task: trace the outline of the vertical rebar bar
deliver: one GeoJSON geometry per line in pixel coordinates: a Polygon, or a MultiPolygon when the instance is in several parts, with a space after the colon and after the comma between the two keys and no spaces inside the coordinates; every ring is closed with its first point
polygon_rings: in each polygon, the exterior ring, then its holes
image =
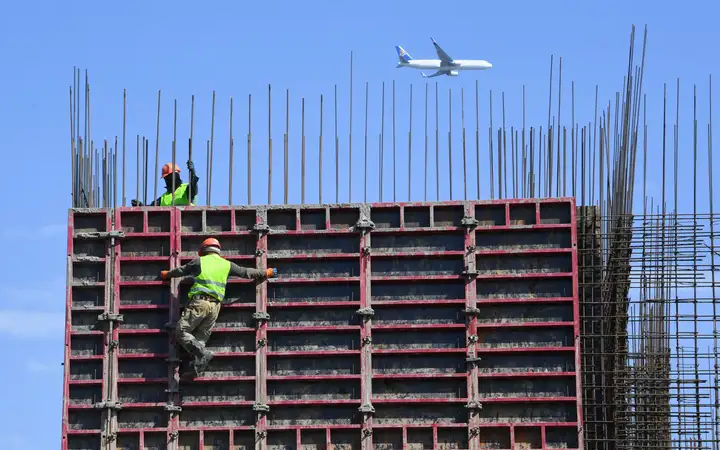
{"type": "Polygon", "coordinates": [[[392,171],[393,189],[393,202],[397,201],[396,192],[397,166],[396,161],[396,117],[395,98],[396,100],[395,91],[395,80],[393,80],[392,89],[392,151],[393,167],[392,171]]]}
{"type": "Polygon", "coordinates": [[[349,109],[349,135],[348,139],[349,143],[348,170],[349,174],[348,183],[348,200],[351,204],[352,200],[352,176],[353,172],[352,165],[352,141],[353,119],[353,53],[351,50],[350,57],[350,76],[349,109]]]}
{"type": "Polygon", "coordinates": [[[289,185],[289,126],[290,122],[289,103],[289,89],[286,89],[286,112],[285,129],[283,147],[284,175],[283,179],[284,193],[284,204],[288,204],[289,196],[288,183],[289,185]]]}
{"type": "Polygon", "coordinates": [[[320,98],[320,120],[319,145],[318,149],[319,153],[318,162],[318,203],[321,204],[323,203],[322,191],[323,187],[323,124],[324,102],[323,96],[321,93],[320,98]]]}
{"type": "Polygon", "coordinates": [[[424,198],[423,196],[424,201],[427,201],[428,181],[428,93],[429,87],[427,83],[425,85],[425,98],[424,121],[424,198]]]}
{"type": "Polygon", "coordinates": [[[453,194],[453,185],[452,162],[452,89],[449,89],[448,96],[448,108],[449,113],[448,132],[448,160],[449,164],[448,168],[449,172],[448,184],[449,188],[449,197],[451,201],[454,199],[453,194]]]}
{"type": "MultiPolygon", "coordinates": [[[[159,149],[160,127],[161,96],[161,90],[158,90],[157,110],[156,127],[156,135],[155,158],[155,169],[153,173],[156,175],[158,174],[159,164],[159,149]]],[[[155,175],[154,182],[153,199],[158,199],[158,179],[155,175]]],[[[174,165],[170,172],[174,172],[174,165]]]]}
{"type": "Polygon", "coordinates": [[[215,118],[216,93],[213,89],[212,99],[211,116],[211,124],[209,160],[209,171],[207,183],[208,197],[208,205],[210,205],[212,200],[212,187],[213,175],[214,153],[214,140],[215,118]]]}
{"type": "Polygon", "coordinates": [[[270,204],[272,203],[272,138],[272,113],[271,90],[271,86],[272,85],[268,84],[268,186],[267,203],[270,204]]]}
{"type": "Polygon", "coordinates": [[[368,118],[369,96],[369,84],[370,83],[366,82],[365,91],[365,111],[364,134],[364,170],[363,172],[364,176],[363,189],[364,193],[363,197],[363,201],[367,202],[368,161],[368,118]]]}
{"type": "Polygon", "coordinates": [[[461,120],[462,142],[463,168],[463,184],[464,200],[467,200],[467,158],[466,143],[465,120],[464,97],[464,88],[461,88],[461,120]]]}
{"type": "Polygon", "coordinates": [[[247,204],[250,205],[252,204],[252,136],[252,94],[248,94],[248,122],[247,145],[247,204]]]}
{"type": "Polygon", "coordinates": [[[126,146],[127,104],[127,89],[124,89],[123,96],[123,114],[122,149],[122,192],[121,196],[122,202],[122,206],[125,207],[126,203],[126,146]]]}
{"type": "MultiPolygon", "coordinates": [[[[173,207],[175,206],[176,198],[175,192],[178,186],[176,186],[176,178],[173,172],[176,170],[177,164],[176,151],[177,129],[177,99],[174,99],[173,118],[173,139],[171,148],[172,154],[172,166],[173,168],[171,172],[172,179],[171,186],[172,191],[171,198],[173,207]]],[[[156,159],[157,161],[157,154],[156,159]]],[[[157,146],[156,149],[157,152],[157,146]]]]}
{"type": "Polygon", "coordinates": [[[382,85],[381,104],[381,129],[380,136],[379,159],[379,199],[381,203],[383,200],[383,190],[384,168],[384,139],[385,117],[385,84],[383,81],[382,85]]]}
{"type": "Polygon", "coordinates": [[[409,103],[409,120],[408,143],[408,201],[412,200],[411,199],[411,192],[412,170],[412,139],[413,105],[413,86],[414,85],[410,84],[409,103]]]}
{"type": "Polygon", "coordinates": [[[228,204],[232,206],[233,204],[233,177],[234,155],[234,149],[233,126],[233,99],[234,98],[230,97],[230,106],[229,129],[229,165],[228,200],[228,204]]]}
{"type": "Polygon", "coordinates": [[[440,159],[439,148],[439,97],[438,84],[436,81],[435,86],[435,151],[436,180],[436,200],[440,200],[440,174],[439,163],[440,159]]]}
{"type": "Polygon", "coordinates": [[[304,96],[301,100],[301,204],[305,204],[305,188],[306,158],[305,135],[305,101],[304,96]]]}
{"type": "Polygon", "coordinates": [[[335,187],[336,191],[335,196],[335,203],[338,204],[339,202],[339,146],[338,123],[337,93],[337,84],[334,87],[334,123],[335,145],[335,187]]]}

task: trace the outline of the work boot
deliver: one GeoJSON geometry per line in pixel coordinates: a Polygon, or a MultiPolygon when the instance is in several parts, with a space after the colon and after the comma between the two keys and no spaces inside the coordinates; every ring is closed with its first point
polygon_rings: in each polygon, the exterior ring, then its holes
{"type": "Polygon", "coordinates": [[[207,366],[214,356],[214,353],[203,348],[203,353],[201,357],[196,359],[192,364],[197,372],[198,376],[203,372],[204,372],[207,366]]]}

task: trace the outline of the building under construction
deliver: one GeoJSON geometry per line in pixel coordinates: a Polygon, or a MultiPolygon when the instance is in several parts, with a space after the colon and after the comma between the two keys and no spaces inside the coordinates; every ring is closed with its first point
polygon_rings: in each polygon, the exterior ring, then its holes
{"type": "Polygon", "coordinates": [[[306,131],[303,99],[300,140],[289,139],[289,111],[282,140],[274,138],[272,89],[268,89],[266,135],[253,134],[253,97],[248,97],[248,123],[240,146],[235,140],[231,105],[227,201],[211,203],[215,138],[215,93],[209,141],[197,145],[192,124],[189,141],[177,141],[177,119],[173,120],[172,162],[206,161],[197,207],[129,207],[131,195],[145,204],[158,197],[157,181],[160,141],[160,91],[156,141],[136,134],[133,152],[123,110],[122,133],[100,144],[92,138],[90,85],[76,70],[70,92],[73,208],[69,211],[67,313],[62,450],[256,449],[720,449],[720,367],[718,363],[718,251],[713,204],[712,99],[693,96],[692,148],[681,148],[679,121],[679,80],[675,100],[665,94],[661,148],[650,148],[642,83],[646,33],[638,59],[633,28],[627,74],[615,101],[596,109],[594,123],[575,124],[574,91],[572,123],[560,126],[561,66],[557,76],[558,114],[542,126],[523,128],[492,127],[465,131],[465,94],[461,91],[461,126],[454,131],[450,106],[448,134],[440,138],[435,84],[435,132],[428,128],[432,90],[425,86],[425,108],[408,108],[425,119],[424,137],[396,139],[394,82],[392,86],[392,125],[385,133],[385,86],[382,91],[382,132],[369,140],[367,105],[364,137],[353,136],[351,105],[348,135],[339,136],[337,99],[331,117],[335,135],[323,133],[323,99],[318,131],[306,131]],[[192,381],[179,381],[180,356],[170,330],[180,315],[190,285],[185,280],[161,281],[159,273],[192,260],[204,237],[219,238],[225,257],[245,267],[277,267],[279,277],[262,283],[233,279],[208,347],[217,354],[204,375],[192,381]],[[267,200],[258,205],[258,174],[267,169],[267,200]],[[463,179],[460,194],[444,180],[463,179]],[[651,160],[661,160],[662,173],[647,169],[651,160]],[[407,197],[398,197],[398,184],[407,182],[407,197]],[[660,193],[648,195],[648,177],[660,193]],[[691,167],[692,175],[680,175],[679,166],[691,167]],[[155,147],[154,169],[148,151],[155,147]]]}

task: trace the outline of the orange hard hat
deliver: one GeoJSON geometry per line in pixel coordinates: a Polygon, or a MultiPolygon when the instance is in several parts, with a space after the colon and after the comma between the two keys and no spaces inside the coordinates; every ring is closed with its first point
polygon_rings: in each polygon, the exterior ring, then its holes
{"type": "Polygon", "coordinates": [[[200,247],[199,254],[202,255],[206,248],[209,247],[214,247],[220,250],[221,246],[218,240],[214,238],[206,238],[202,243],[200,247]]]}
{"type": "Polygon", "coordinates": [[[164,178],[170,174],[170,173],[175,172],[180,173],[180,169],[177,165],[170,163],[166,163],[162,168],[162,173],[161,178],[164,178]]]}

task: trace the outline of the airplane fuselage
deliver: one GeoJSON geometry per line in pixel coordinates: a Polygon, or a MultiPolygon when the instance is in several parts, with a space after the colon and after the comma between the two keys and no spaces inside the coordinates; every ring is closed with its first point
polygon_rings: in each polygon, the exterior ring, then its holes
{"type": "Polygon", "coordinates": [[[446,71],[471,70],[486,70],[492,68],[492,64],[484,60],[454,60],[452,65],[443,65],[440,60],[427,60],[413,59],[408,62],[398,62],[397,67],[403,67],[428,70],[430,69],[446,71]]]}

